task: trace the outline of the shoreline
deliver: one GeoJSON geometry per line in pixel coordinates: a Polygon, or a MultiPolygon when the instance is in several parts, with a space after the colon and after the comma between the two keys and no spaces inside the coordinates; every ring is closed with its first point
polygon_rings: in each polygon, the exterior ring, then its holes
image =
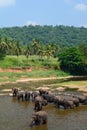
{"type": "MultiPolygon", "coordinates": [[[[60,80],[60,79],[68,80],[69,79],[69,80],[72,80],[72,79],[74,80],[78,78],[79,81],[80,79],[84,79],[84,78],[87,79],[87,76],[67,76],[68,77],[22,78],[15,81],[15,82],[10,82],[9,80],[8,82],[1,82],[0,85],[6,85],[6,84],[26,83],[26,82],[38,82],[38,81],[44,81],[44,80],[56,80],[56,79],[60,80]]],[[[70,89],[74,89],[75,88],[79,89],[77,90],[78,92],[81,91],[87,93],[87,86],[84,85],[76,85],[74,84],[75,85],[71,84],[71,85],[67,85],[67,84],[63,85],[62,87],[59,87],[55,89],[58,90],[58,88],[61,88],[59,89],[60,91],[64,90],[64,88],[70,88],[70,89]],[[63,88],[63,89],[62,88],[63,88]]],[[[2,89],[2,90],[7,90],[8,92],[9,90],[11,91],[10,89],[2,89]]],[[[0,93],[1,93],[1,92],[0,93]]]]}

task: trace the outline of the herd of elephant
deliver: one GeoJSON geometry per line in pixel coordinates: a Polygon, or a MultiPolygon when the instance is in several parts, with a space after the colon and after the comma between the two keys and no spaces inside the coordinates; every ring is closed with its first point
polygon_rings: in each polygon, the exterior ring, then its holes
{"type": "Polygon", "coordinates": [[[31,91],[19,91],[18,88],[12,88],[12,91],[13,97],[17,97],[18,100],[26,101],[30,101],[30,100],[34,102],[34,108],[35,112],[32,116],[30,120],[30,126],[44,124],[48,123],[47,122],[47,112],[45,111],[43,111],[43,106],[45,106],[49,104],[49,103],[53,103],[54,106],[58,108],[70,109],[74,109],[74,108],[79,106],[80,105],[87,105],[87,93],[86,95],[80,94],[57,94],[57,95],[53,93],[49,93],[47,90],[41,89],[37,92],[35,91],[29,92],[31,91]]]}

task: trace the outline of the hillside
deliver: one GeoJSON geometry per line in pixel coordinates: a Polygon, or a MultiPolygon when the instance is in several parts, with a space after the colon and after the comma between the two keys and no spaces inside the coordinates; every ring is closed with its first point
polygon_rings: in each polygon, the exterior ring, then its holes
{"type": "Polygon", "coordinates": [[[43,44],[52,43],[57,43],[57,44],[70,46],[73,45],[77,45],[81,43],[87,44],[87,28],[83,28],[83,27],[78,28],[71,26],[72,27],[60,25],[61,26],[46,26],[48,25],[42,26],[38,25],[34,26],[30,25],[30,26],[17,27],[3,28],[0,29],[0,37],[2,38],[6,37],[12,39],[17,40],[22,44],[26,44],[32,42],[33,39],[36,38],[40,40],[43,44]]]}

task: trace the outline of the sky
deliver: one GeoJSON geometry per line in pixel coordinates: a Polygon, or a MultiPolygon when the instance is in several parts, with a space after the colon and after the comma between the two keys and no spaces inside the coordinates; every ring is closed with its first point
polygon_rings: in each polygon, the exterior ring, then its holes
{"type": "Polygon", "coordinates": [[[33,25],[31,26],[39,25],[43,26],[46,25],[50,25],[54,26],[59,25],[69,26],[82,27],[82,26],[87,28],[87,0],[0,0],[0,28],[7,27],[20,26],[24,26],[33,25]]]}

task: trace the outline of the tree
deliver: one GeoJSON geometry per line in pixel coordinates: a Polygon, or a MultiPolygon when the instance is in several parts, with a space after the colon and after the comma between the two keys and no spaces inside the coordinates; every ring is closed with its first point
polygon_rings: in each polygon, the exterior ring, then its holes
{"type": "Polygon", "coordinates": [[[34,39],[32,43],[33,51],[34,54],[37,55],[38,55],[39,51],[41,48],[41,44],[39,40],[38,39],[34,39]]]}
{"type": "Polygon", "coordinates": [[[14,48],[14,50],[18,60],[18,65],[19,63],[19,56],[21,53],[21,49],[20,45],[18,41],[16,41],[13,46],[14,48]]]}
{"type": "Polygon", "coordinates": [[[0,59],[3,59],[4,58],[6,54],[6,49],[5,51],[4,44],[2,43],[0,43],[0,59]]]}
{"type": "Polygon", "coordinates": [[[0,59],[3,59],[5,57],[9,47],[8,44],[7,39],[6,37],[6,41],[1,39],[0,37],[0,59]]]}
{"type": "Polygon", "coordinates": [[[83,62],[87,63],[87,45],[85,44],[80,44],[78,47],[83,57],[83,62]]]}
{"type": "Polygon", "coordinates": [[[47,44],[45,47],[45,56],[47,56],[47,59],[50,59],[51,56],[53,56],[54,50],[51,45],[52,44],[47,44]]]}
{"type": "Polygon", "coordinates": [[[28,63],[28,59],[30,54],[31,54],[31,48],[29,44],[28,43],[24,52],[25,55],[27,59],[27,63],[28,63]]]}
{"type": "Polygon", "coordinates": [[[63,53],[62,51],[59,55],[60,66],[61,68],[62,69],[71,73],[71,74],[75,74],[79,75],[80,74],[81,75],[87,73],[86,68],[87,65],[83,62],[83,57],[80,52],[78,48],[76,47],[69,47],[71,48],[67,48],[63,53]]]}

